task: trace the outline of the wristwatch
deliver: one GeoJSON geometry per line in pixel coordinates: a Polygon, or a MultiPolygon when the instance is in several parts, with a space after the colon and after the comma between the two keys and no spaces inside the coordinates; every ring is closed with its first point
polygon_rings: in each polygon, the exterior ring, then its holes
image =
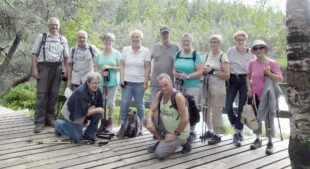
{"type": "Polygon", "coordinates": [[[216,75],[216,71],[213,71],[213,75],[216,75]]]}
{"type": "Polygon", "coordinates": [[[175,130],[174,134],[175,132],[175,135],[179,136],[181,134],[179,132],[175,130]]]}
{"type": "Polygon", "coordinates": [[[190,75],[188,74],[186,77],[186,79],[190,79],[190,75]]]}

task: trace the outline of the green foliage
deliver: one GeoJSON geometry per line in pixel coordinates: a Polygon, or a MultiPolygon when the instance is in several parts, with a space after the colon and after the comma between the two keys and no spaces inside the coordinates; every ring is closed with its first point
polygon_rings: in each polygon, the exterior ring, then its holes
{"type": "Polygon", "coordinates": [[[33,111],[35,110],[36,94],[36,89],[32,84],[28,83],[24,83],[24,84],[19,85],[16,87],[11,89],[11,91],[5,96],[4,97],[2,101],[4,106],[15,110],[22,109],[30,109],[28,110],[33,111]]]}
{"type": "Polygon", "coordinates": [[[285,57],[274,57],[273,59],[276,61],[281,68],[286,68],[287,66],[287,58],[285,57]]]}

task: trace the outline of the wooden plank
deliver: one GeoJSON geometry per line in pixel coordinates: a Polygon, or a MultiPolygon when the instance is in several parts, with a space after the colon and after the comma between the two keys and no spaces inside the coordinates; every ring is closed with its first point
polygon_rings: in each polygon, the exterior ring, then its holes
{"type": "Polygon", "coordinates": [[[289,167],[291,166],[289,157],[284,159],[283,159],[277,162],[271,163],[270,164],[266,166],[260,167],[257,169],[273,169],[280,168],[278,169],[283,168],[289,167]]]}
{"type": "MultiPolygon", "coordinates": [[[[263,166],[270,163],[271,161],[275,162],[283,159],[288,157],[288,153],[287,149],[284,149],[284,150],[274,154],[274,155],[269,156],[265,156],[262,158],[258,158],[252,161],[250,161],[246,163],[240,165],[236,165],[233,167],[230,168],[247,169],[248,169],[254,166],[263,166]]],[[[286,146],[287,148],[287,145],[286,146]]]]}
{"type": "MultiPolygon", "coordinates": [[[[231,168],[239,165],[245,163],[256,160],[258,160],[261,158],[268,156],[269,162],[273,161],[273,156],[277,156],[278,154],[271,155],[269,156],[265,154],[265,146],[264,148],[260,148],[254,151],[252,151],[250,150],[245,152],[233,154],[234,155],[225,158],[219,159],[219,160],[204,164],[197,167],[192,167],[195,168],[199,169],[206,168],[218,168],[216,167],[223,168],[231,168]]],[[[279,141],[274,143],[274,149],[275,153],[285,150],[287,150],[287,147],[288,141],[282,142],[279,141]]]]}
{"type": "MultiPolygon", "coordinates": [[[[253,139],[249,139],[242,142],[243,143],[241,147],[237,148],[230,142],[228,143],[230,144],[224,143],[222,143],[222,142],[217,145],[207,146],[206,144],[205,148],[201,148],[200,150],[196,151],[193,152],[188,155],[182,156],[172,156],[172,158],[164,161],[155,165],[151,165],[146,167],[140,167],[142,168],[153,169],[171,167],[175,168],[179,167],[184,168],[190,168],[195,165],[197,164],[201,164],[205,162],[209,162],[220,159],[224,157],[233,155],[234,154],[249,150],[249,145],[255,140],[253,139]]],[[[266,144],[266,142],[264,139],[263,143],[266,144]]]]}

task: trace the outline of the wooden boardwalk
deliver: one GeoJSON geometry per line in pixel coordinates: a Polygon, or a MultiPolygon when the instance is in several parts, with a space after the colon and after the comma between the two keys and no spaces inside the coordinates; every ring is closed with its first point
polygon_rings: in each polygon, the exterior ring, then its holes
{"type": "Polygon", "coordinates": [[[91,145],[55,144],[44,144],[28,143],[27,140],[55,140],[52,128],[45,129],[39,134],[32,133],[33,127],[33,121],[30,117],[27,111],[14,111],[0,107],[0,168],[10,168],[14,169],[25,168],[35,168],[39,169],[48,168],[52,169],[61,168],[71,168],[75,169],[84,168],[101,168],[105,169],[112,168],[145,168],[149,169],[170,168],[180,169],[183,168],[197,168],[220,169],[233,168],[248,169],[259,168],[270,169],[291,168],[288,153],[288,141],[274,140],[275,153],[270,156],[265,155],[266,140],[263,141],[263,147],[254,151],[249,151],[249,145],[253,142],[254,138],[247,138],[242,143],[242,147],[238,148],[232,145],[232,136],[222,136],[222,142],[217,145],[210,146],[205,143],[201,143],[199,139],[194,142],[192,152],[186,155],[181,154],[179,150],[172,156],[166,160],[162,161],[155,159],[153,154],[147,152],[146,148],[155,143],[151,135],[146,132],[143,136],[129,139],[125,139],[119,140],[115,138],[106,145],[102,147],[91,145]]]}

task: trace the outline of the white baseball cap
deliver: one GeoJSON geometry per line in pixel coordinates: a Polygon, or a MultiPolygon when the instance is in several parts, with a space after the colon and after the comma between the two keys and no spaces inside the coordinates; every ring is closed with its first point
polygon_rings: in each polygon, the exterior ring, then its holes
{"type": "Polygon", "coordinates": [[[268,48],[268,46],[265,41],[264,41],[260,39],[256,40],[255,40],[253,44],[252,49],[256,46],[261,45],[262,46],[266,46],[264,47],[268,48]]]}

